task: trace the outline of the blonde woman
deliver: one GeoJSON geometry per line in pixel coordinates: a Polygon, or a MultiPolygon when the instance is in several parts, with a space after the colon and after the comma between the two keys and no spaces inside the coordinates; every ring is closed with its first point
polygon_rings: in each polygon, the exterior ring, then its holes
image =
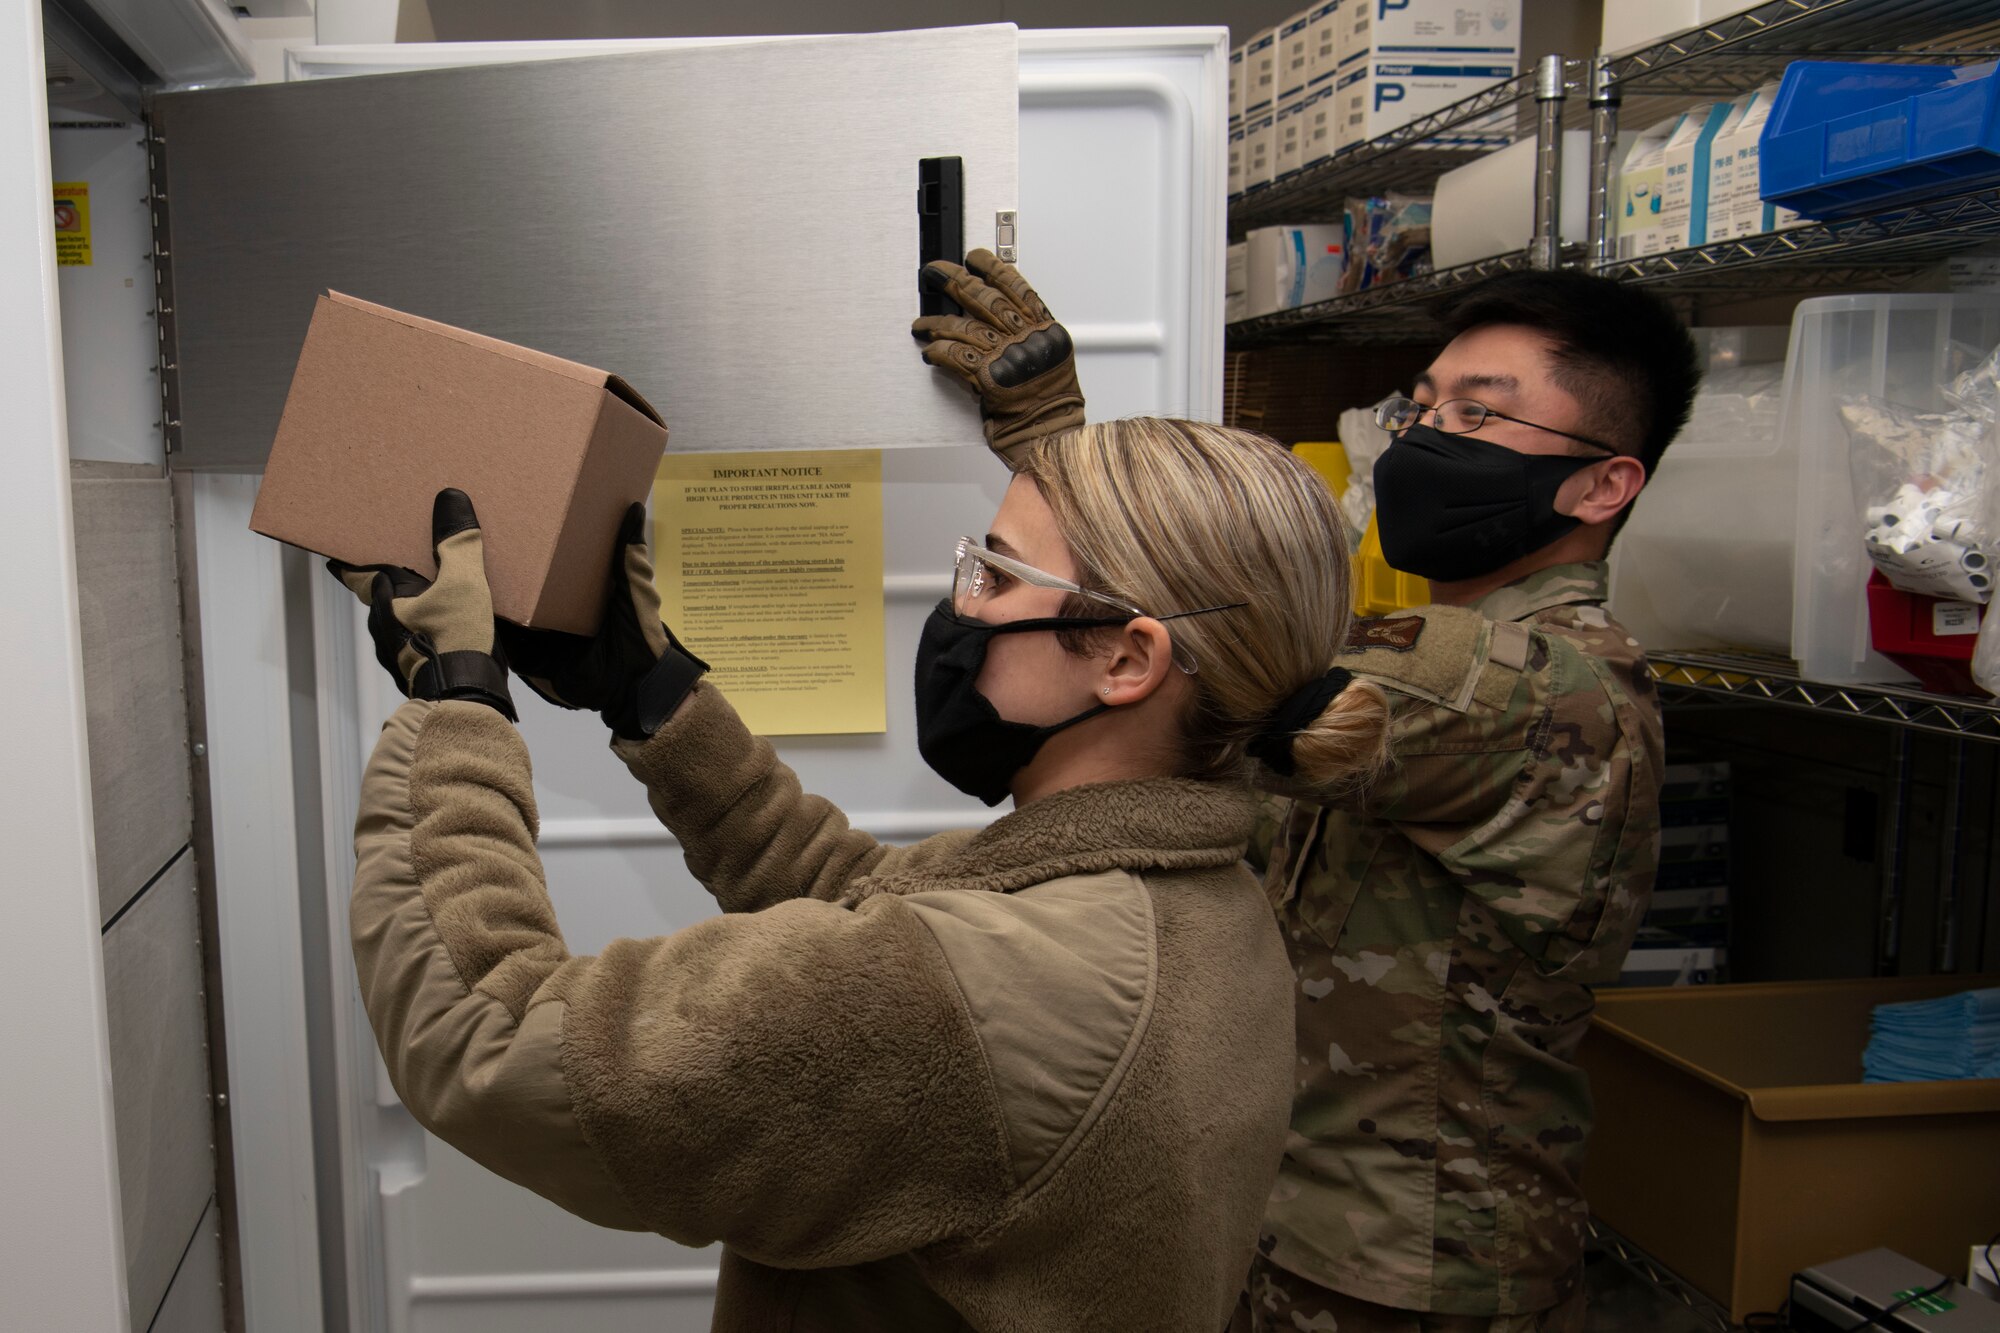
{"type": "Polygon", "coordinates": [[[1071,430],[1028,446],[989,533],[952,551],[955,594],[932,613],[918,654],[917,703],[922,753],[951,782],[1012,811],[988,827],[892,848],[850,828],[839,809],[806,793],[661,624],[638,509],[630,517],[604,629],[592,640],[494,626],[471,502],[449,490],[437,502],[435,584],[406,571],[336,569],[368,601],[379,653],[411,696],[387,724],[365,779],[352,916],[361,987],[396,1091],[424,1125],[493,1170],[596,1222],[725,1247],[714,1327],[732,1330],[1221,1330],[1237,1298],[1284,1140],[1293,1063],[1291,973],[1269,906],[1241,860],[1253,818],[1248,749],[1330,784],[1380,763],[1387,720],[1383,695],[1328,668],[1348,629],[1347,548],[1326,488],[1283,449],[1260,437],[1197,423],[1138,419],[1071,430]],[[567,953],[543,883],[528,755],[512,723],[505,656],[535,689],[564,706],[594,708],[724,914],[665,938],[619,940],[593,959],[567,953]]]}

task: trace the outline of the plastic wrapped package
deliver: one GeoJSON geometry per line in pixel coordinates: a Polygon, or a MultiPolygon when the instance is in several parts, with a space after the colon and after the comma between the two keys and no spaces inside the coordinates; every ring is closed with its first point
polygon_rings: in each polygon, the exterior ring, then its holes
{"type": "Polygon", "coordinates": [[[1391,441],[1391,436],[1377,425],[1374,418],[1375,407],[1371,406],[1343,411],[1337,419],[1338,434],[1350,465],[1350,476],[1346,486],[1337,498],[1352,548],[1358,550],[1362,535],[1368,528],[1375,509],[1373,470],[1375,462],[1391,441]]]}
{"type": "Polygon", "coordinates": [[[1851,440],[1850,463],[1856,501],[1860,505],[1863,542],[1871,562],[1897,589],[1926,596],[1985,605],[1993,592],[1993,561],[2000,552],[1995,520],[1996,462],[2000,462],[2000,436],[1996,436],[1996,356],[1989,356],[1950,386],[1945,412],[1920,412],[1867,395],[1842,398],[1838,412],[1851,440]]]}
{"type": "Polygon", "coordinates": [[[1341,292],[1348,293],[1430,271],[1431,197],[1393,194],[1349,199],[1346,203],[1346,266],[1342,279],[1341,292]]]}

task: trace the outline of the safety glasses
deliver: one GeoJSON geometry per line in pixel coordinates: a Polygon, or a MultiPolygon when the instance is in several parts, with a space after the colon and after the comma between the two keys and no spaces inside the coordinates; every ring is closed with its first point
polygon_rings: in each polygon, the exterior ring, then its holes
{"type": "Polygon", "coordinates": [[[1133,617],[1147,614],[1127,602],[1085,589],[1077,584],[990,550],[976,543],[969,536],[958,539],[955,552],[952,603],[958,615],[973,615],[981,605],[1005,589],[1013,579],[1030,586],[1063,591],[1093,600],[1133,617]]]}

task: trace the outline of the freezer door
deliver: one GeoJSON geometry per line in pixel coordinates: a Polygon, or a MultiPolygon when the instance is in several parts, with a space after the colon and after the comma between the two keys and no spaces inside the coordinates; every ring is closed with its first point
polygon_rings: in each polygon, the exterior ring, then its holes
{"type": "MultiPolygon", "coordinates": [[[[506,1333],[553,1329],[680,1333],[708,1327],[716,1279],[717,1252],[594,1227],[479,1168],[410,1122],[380,1071],[348,958],[345,909],[359,772],[397,695],[373,659],[354,599],[313,568],[282,579],[276,545],[247,532],[254,477],[196,477],[208,709],[227,717],[240,743],[212,745],[232,814],[218,830],[225,994],[243,1024],[230,1032],[233,1114],[266,1126],[311,1122],[325,1158],[338,1164],[320,1183],[324,1232],[295,1201],[316,1187],[309,1168],[290,1171],[277,1135],[239,1136],[235,1175],[243,1209],[245,1281],[269,1317],[251,1326],[306,1329],[315,1312],[282,1306],[300,1287],[287,1263],[300,1252],[328,1255],[322,1281],[345,1297],[351,1328],[394,1333],[506,1333]],[[293,820],[295,790],[312,790],[324,816],[298,843],[325,848],[325,902],[306,884],[300,912],[317,913],[330,994],[300,996],[299,968],[268,963],[300,953],[299,927],[276,923],[287,861],[259,840],[293,820]],[[298,688],[318,700],[318,759],[289,758],[253,737],[287,732],[284,636],[270,624],[281,612],[313,622],[315,670],[298,688]],[[303,1010],[298,1026],[331,1033],[339,1096],[313,1103],[292,1044],[265,1015],[303,1010]],[[283,585],[284,612],[249,592],[283,585]]],[[[1074,334],[1092,418],[1164,412],[1217,420],[1221,404],[1226,33],[1219,29],[1022,32],[1019,70],[1020,264],[1074,334]]],[[[884,455],[888,728],[886,735],[780,738],[776,747],[808,788],[838,803],[858,828],[895,843],[984,822],[995,814],[931,775],[916,751],[910,666],[926,612],[947,590],[953,537],[986,531],[1008,479],[969,425],[956,446],[901,449],[884,455]]],[[[560,712],[521,690],[521,731],[533,756],[548,886],[571,950],[595,953],[612,939],[681,930],[716,910],[589,717],[560,712]]],[[[294,74],[323,79],[421,61],[491,61],[490,46],[315,48],[295,55],[294,74]]],[[[506,54],[568,59],[574,47],[551,44],[506,54]]],[[[931,374],[901,330],[899,351],[920,374],[931,374]]]]}
{"type": "Polygon", "coordinates": [[[1016,208],[1016,30],[999,25],[917,32],[672,47],[594,58],[453,68],[169,94],[158,101],[174,309],[169,329],[179,412],[169,433],[182,467],[256,469],[266,457],[317,293],[331,288],[620,373],[663,413],[676,450],[919,445],[974,438],[977,417],[963,396],[910,357],[909,321],[918,313],[917,161],[946,154],[964,159],[967,245],[992,244],[995,213],[1016,208]]]}

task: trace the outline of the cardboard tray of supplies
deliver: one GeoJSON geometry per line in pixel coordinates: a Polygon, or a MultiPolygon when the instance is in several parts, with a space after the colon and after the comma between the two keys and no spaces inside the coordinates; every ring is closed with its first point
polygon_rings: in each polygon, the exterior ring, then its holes
{"type": "Polygon", "coordinates": [[[1864,1085],[1861,1064],[1873,1006],[2000,985],[2000,977],[1960,976],[1603,991],[1578,1059],[1589,1075],[1596,1112],[1583,1183],[1593,1214],[1742,1321],[1752,1311],[1777,1311],[1795,1270],[1878,1247],[1888,1247],[1942,1273],[1963,1273],[1967,1251],[2000,1227],[2000,1079],[1864,1085]]]}
{"type": "Polygon", "coordinates": [[[436,491],[453,486],[468,492],[480,518],[495,612],[517,623],[580,633],[593,633],[603,609],[618,525],[629,504],[646,499],[668,434],[659,414],[620,378],[588,366],[333,292],[317,302],[250,522],[257,532],[354,565],[397,564],[434,576],[430,538],[431,508],[436,491]]]}

